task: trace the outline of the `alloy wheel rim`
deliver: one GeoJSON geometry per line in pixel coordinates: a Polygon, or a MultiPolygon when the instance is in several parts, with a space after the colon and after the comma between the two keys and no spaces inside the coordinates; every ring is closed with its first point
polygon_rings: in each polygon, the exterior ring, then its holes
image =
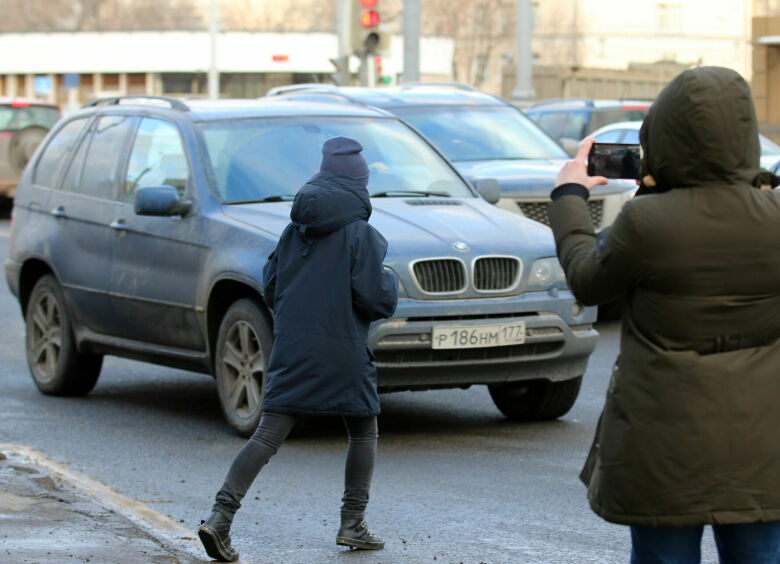
{"type": "Polygon", "coordinates": [[[46,383],[52,380],[56,375],[62,344],[62,322],[59,305],[51,292],[47,291],[39,295],[30,313],[32,321],[31,328],[30,359],[37,378],[41,383],[46,383]]]}
{"type": "Polygon", "coordinates": [[[263,392],[262,385],[265,368],[265,360],[258,336],[250,324],[245,321],[237,321],[230,329],[225,340],[222,357],[225,390],[226,406],[235,414],[243,419],[250,419],[261,409],[263,392]]]}

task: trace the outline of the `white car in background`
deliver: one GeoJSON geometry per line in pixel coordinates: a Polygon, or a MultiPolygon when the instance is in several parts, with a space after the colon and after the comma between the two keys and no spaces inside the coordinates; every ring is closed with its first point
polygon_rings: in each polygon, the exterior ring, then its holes
{"type": "MultiPolygon", "coordinates": [[[[609,124],[592,132],[589,136],[595,138],[596,142],[601,143],[616,143],[639,144],[639,130],[643,121],[626,121],[609,124]]],[[[759,135],[761,150],[760,165],[762,169],[771,170],[780,162],[780,147],[762,134],[759,135]]]]}

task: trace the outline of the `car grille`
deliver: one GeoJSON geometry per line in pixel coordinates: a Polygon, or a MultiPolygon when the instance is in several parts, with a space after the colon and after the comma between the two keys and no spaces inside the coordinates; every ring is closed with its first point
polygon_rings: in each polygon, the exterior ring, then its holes
{"type": "Polygon", "coordinates": [[[422,290],[428,293],[445,293],[456,292],[464,290],[466,285],[466,275],[464,265],[460,261],[452,259],[435,259],[416,262],[413,267],[413,272],[418,284],[422,290]]]}
{"type": "MultiPolygon", "coordinates": [[[[550,206],[550,202],[517,202],[520,209],[523,214],[531,219],[549,226],[548,210],[550,206]]],[[[604,199],[588,199],[588,208],[591,221],[595,229],[601,226],[603,219],[604,199]]]]}
{"type": "Polygon", "coordinates": [[[516,283],[520,267],[520,262],[516,259],[509,257],[486,257],[477,260],[474,267],[474,288],[480,291],[500,291],[509,289],[516,283]]]}
{"type": "Polygon", "coordinates": [[[398,350],[375,350],[376,366],[390,367],[394,365],[440,363],[454,363],[484,360],[506,359],[547,355],[562,350],[564,341],[544,341],[540,342],[508,346],[462,349],[427,349],[421,348],[398,350]]]}

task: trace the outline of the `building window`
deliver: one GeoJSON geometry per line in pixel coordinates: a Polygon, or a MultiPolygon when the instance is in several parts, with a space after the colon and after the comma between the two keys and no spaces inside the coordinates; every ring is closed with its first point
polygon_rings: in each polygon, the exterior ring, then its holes
{"type": "Polygon", "coordinates": [[[660,34],[680,34],[682,31],[682,10],[680,4],[672,3],[655,3],[656,27],[656,32],[660,34]]]}

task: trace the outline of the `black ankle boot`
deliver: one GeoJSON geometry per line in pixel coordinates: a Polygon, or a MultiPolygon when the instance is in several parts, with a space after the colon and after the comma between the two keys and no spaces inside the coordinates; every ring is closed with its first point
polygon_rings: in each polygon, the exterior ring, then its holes
{"type": "Polygon", "coordinates": [[[230,532],[231,520],[219,511],[213,511],[211,515],[206,521],[202,521],[198,531],[198,535],[208,555],[214,559],[223,562],[232,562],[238,560],[240,554],[231,546],[230,532]]]}
{"type": "Polygon", "coordinates": [[[384,548],[385,541],[371,532],[368,528],[364,520],[363,516],[341,516],[341,525],[337,535],[336,544],[360,549],[375,550],[384,548]]]}

